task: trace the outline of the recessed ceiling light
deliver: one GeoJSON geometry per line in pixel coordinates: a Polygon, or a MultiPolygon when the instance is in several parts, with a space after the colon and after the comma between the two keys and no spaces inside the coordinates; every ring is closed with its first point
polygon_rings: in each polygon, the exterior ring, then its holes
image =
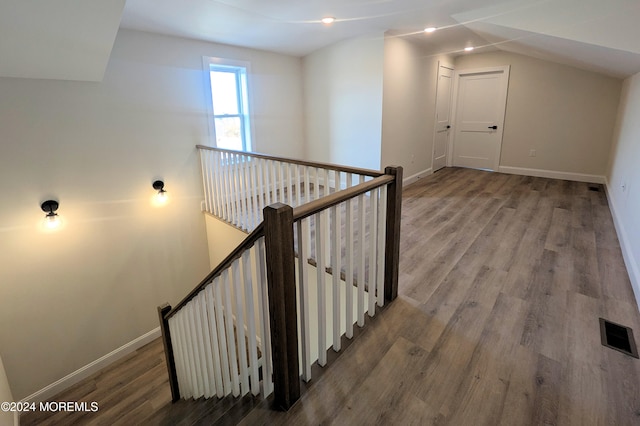
{"type": "Polygon", "coordinates": [[[333,17],[325,17],[321,19],[321,21],[322,23],[327,25],[332,24],[335,20],[335,18],[333,17]]]}
{"type": "Polygon", "coordinates": [[[424,32],[429,33],[435,32],[438,29],[434,27],[429,27],[424,29],[424,32]]]}
{"type": "Polygon", "coordinates": [[[468,52],[473,51],[474,49],[474,47],[472,46],[468,46],[470,47],[465,47],[464,50],[468,52]]]}

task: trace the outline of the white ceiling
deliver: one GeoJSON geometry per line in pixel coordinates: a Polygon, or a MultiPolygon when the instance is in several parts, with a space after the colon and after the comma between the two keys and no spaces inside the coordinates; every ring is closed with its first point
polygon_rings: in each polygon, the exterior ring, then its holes
{"type": "Polygon", "coordinates": [[[499,49],[559,62],[619,77],[625,77],[640,71],[640,0],[527,0],[505,2],[501,0],[163,0],[125,0],[96,0],[1,0],[0,5],[0,76],[101,81],[118,27],[133,29],[272,51],[292,55],[303,56],[323,47],[348,38],[385,32],[421,43],[430,54],[446,52],[459,55],[468,44],[480,47],[476,52],[499,49]],[[334,16],[338,20],[329,27],[318,22],[325,16],[334,16]],[[423,34],[422,29],[429,26],[441,28],[433,34],[423,34]]]}

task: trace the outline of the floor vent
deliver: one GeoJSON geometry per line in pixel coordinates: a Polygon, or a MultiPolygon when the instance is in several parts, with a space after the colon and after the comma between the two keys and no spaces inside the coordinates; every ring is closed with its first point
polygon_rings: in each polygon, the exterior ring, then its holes
{"type": "Polygon", "coordinates": [[[600,192],[600,188],[595,186],[590,186],[588,187],[589,191],[600,192]]]}
{"type": "Polygon", "coordinates": [[[631,328],[608,321],[600,317],[600,329],[602,345],[621,352],[636,358],[639,358],[638,353],[633,335],[633,332],[631,328]]]}

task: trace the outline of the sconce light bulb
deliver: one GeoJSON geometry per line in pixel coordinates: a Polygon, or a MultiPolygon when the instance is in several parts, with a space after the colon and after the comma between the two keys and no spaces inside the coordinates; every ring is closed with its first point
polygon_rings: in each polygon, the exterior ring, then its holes
{"type": "Polygon", "coordinates": [[[168,200],[167,193],[165,190],[159,190],[156,196],[156,200],[160,203],[164,203],[168,200]]]}
{"type": "Polygon", "coordinates": [[[59,227],[60,225],[60,219],[58,215],[54,213],[51,213],[46,215],[45,220],[46,227],[50,229],[55,229],[59,227]]]}

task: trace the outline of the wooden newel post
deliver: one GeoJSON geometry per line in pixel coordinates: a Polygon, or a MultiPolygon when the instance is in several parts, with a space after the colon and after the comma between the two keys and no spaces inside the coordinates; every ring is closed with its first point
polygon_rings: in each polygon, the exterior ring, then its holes
{"type": "Polygon", "coordinates": [[[273,367],[274,395],[274,408],[286,411],[300,398],[300,379],[298,353],[298,344],[296,300],[294,246],[293,227],[293,211],[291,207],[281,203],[275,203],[263,209],[269,301],[273,367]]]}
{"type": "Polygon", "coordinates": [[[171,306],[165,303],[164,305],[158,307],[158,312],[161,332],[164,348],[165,356],[169,378],[169,382],[172,396],[172,402],[176,402],[180,399],[180,395],[176,370],[174,354],[171,338],[170,330],[166,314],[171,310],[171,306]]]}
{"type": "Polygon", "coordinates": [[[387,194],[386,226],[385,265],[384,290],[385,300],[391,301],[397,298],[398,292],[399,259],[400,247],[400,233],[402,194],[403,171],[402,167],[389,166],[385,168],[385,174],[395,176],[395,181],[388,185],[387,194]]]}

